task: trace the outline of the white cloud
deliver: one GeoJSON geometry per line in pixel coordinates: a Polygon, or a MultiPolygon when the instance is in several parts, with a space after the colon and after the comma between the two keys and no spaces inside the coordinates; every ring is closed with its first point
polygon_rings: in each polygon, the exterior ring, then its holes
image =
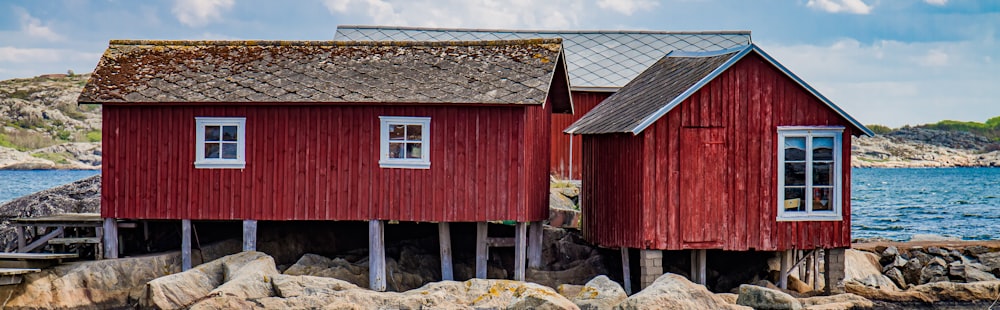
{"type": "Polygon", "coordinates": [[[1000,63],[994,61],[988,56],[1000,54],[1000,43],[989,40],[971,41],[905,42],[887,40],[865,43],[852,39],[843,39],[826,45],[779,45],[757,42],[776,59],[861,122],[866,124],[875,123],[896,127],[906,124],[914,125],[934,122],[944,119],[981,122],[992,116],[1000,115],[1000,107],[993,98],[1000,98],[1000,90],[993,85],[1000,77],[1000,63]]]}
{"type": "Polygon", "coordinates": [[[639,10],[648,10],[658,6],[658,2],[651,0],[597,0],[597,6],[602,9],[609,9],[628,16],[639,10]]]}
{"type": "Polygon", "coordinates": [[[212,22],[218,21],[222,19],[222,11],[230,9],[234,4],[234,0],[176,0],[172,11],[181,23],[191,27],[196,27],[205,25],[212,22]]]}
{"type": "Polygon", "coordinates": [[[354,15],[367,16],[374,24],[404,26],[501,28],[567,28],[578,26],[585,10],[580,1],[572,0],[558,0],[539,2],[528,0],[497,1],[493,0],[446,0],[442,1],[424,0],[327,0],[323,2],[332,15],[354,15]]]}
{"type": "Polygon", "coordinates": [[[28,62],[52,62],[60,60],[61,52],[55,49],[35,48],[19,48],[7,46],[0,46],[0,63],[7,62],[17,63],[28,62]]]}
{"type": "Polygon", "coordinates": [[[50,41],[60,41],[64,39],[62,36],[54,32],[48,25],[44,25],[39,19],[35,18],[25,11],[20,11],[21,28],[22,32],[32,38],[39,38],[50,41]]]}
{"type": "Polygon", "coordinates": [[[867,5],[861,0],[809,0],[806,5],[810,8],[817,9],[831,13],[837,13],[868,14],[872,11],[872,6],[867,5]]]}
{"type": "Polygon", "coordinates": [[[925,0],[925,2],[932,5],[943,6],[947,4],[948,0],[925,0]]]}
{"type": "Polygon", "coordinates": [[[949,61],[949,55],[943,51],[935,49],[936,50],[931,50],[926,54],[916,59],[920,65],[932,67],[937,67],[944,66],[948,65],[949,61]]]}

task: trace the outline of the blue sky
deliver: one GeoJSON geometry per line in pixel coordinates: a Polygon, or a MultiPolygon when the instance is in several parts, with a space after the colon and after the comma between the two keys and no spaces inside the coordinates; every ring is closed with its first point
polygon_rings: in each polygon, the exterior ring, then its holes
{"type": "Polygon", "coordinates": [[[947,119],[982,122],[1000,112],[1000,1],[986,0],[717,0],[509,0],[311,0],[289,1],[251,0],[162,0],[158,1],[94,0],[6,0],[0,3],[0,79],[31,77],[46,73],[91,72],[110,39],[199,39],[332,40],[337,24],[519,29],[684,30],[752,30],[753,41],[864,124],[913,125],[947,119]]]}

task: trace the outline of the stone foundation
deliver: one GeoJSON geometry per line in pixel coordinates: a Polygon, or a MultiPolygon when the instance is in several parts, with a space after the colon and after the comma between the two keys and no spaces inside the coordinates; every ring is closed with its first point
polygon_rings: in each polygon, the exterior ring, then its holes
{"type": "Polygon", "coordinates": [[[825,249],[825,265],[826,281],[825,285],[827,294],[837,294],[844,293],[844,290],[842,282],[845,277],[845,248],[834,248],[832,249],[825,249]]]}
{"type": "Polygon", "coordinates": [[[640,250],[640,284],[641,288],[645,288],[652,284],[656,279],[663,275],[663,268],[662,264],[663,258],[662,250],[640,250]]]}

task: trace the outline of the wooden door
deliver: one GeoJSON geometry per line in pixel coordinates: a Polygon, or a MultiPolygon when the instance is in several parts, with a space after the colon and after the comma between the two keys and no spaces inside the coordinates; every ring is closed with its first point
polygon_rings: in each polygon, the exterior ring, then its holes
{"type": "Polygon", "coordinates": [[[680,218],[682,239],[684,243],[715,243],[720,242],[725,233],[726,188],[725,184],[726,160],[724,128],[718,127],[682,127],[681,132],[680,177],[680,218]]]}

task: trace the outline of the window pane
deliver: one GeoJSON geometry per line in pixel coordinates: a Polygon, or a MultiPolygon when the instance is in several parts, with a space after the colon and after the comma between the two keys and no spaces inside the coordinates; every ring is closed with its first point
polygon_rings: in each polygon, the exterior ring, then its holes
{"type": "Polygon", "coordinates": [[[831,198],[832,196],[832,188],[814,188],[813,193],[813,203],[812,207],[813,211],[827,211],[832,210],[831,198]]]}
{"type": "Polygon", "coordinates": [[[813,160],[833,160],[833,145],[834,139],[831,137],[817,137],[812,139],[813,155],[813,160]]]}
{"type": "Polygon", "coordinates": [[[205,158],[219,158],[220,156],[220,147],[219,143],[205,143],[205,158]]]}
{"type": "Polygon", "coordinates": [[[237,157],[237,144],[235,143],[223,143],[222,146],[222,153],[221,158],[226,159],[236,159],[237,157]]]}
{"type": "Polygon", "coordinates": [[[833,163],[814,163],[813,167],[813,185],[832,185],[833,183],[834,174],[833,167],[834,167],[833,163]]]}
{"type": "Polygon", "coordinates": [[[405,136],[405,125],[390,125],[389,139],[392,140],[403,140],[405,136]]]}
{"type": "Polygon", "coordinates": [[[407,158],[411,158],[420,159],[421,157],[421,143],[407,143],[407,158]]]}
{"type": "Polygon", "coordinates": [[[388,158],[404,158],[403,149],[403,144],[405,143],[389,143],[389,151],[388,158]]]}
{"type": "Polygon", "coordinates": [[[422,131],[421,127],[423,126],[419,125],[407,125],[406,132],[406,139],[412,141],[417,141],[421,140],[422,131]]]}
{"type": "Polygon", "coordinates": [[[805,163],[785,163],[785,185],[797,185],[801,186],[805,185],[806,175],[806,167],[805,163]]]}
{"type": "Polygon", "coordinates": [[[804,188],[785,188],[785,196],[784,207],[786,212],[793,211],[805,211],[805,205],[802,203],[804,199],[804,188]]]}
{"type": "Polygon", "coordinates": [[[208,141],[219,141],[220,139],[220,126],[206,126],[205,129],[205,140],[208,141]]]}
{"type": "Polygon", "coordinates": [[[237,141],[237,126],[223,126],[222,129],[222,140],[225,141],[237,141]]]}
{"type": "Polygon", "coordinates": [[[785,140],[785,161],[805,161],[805,137],[786,137],[785,140]]]}

